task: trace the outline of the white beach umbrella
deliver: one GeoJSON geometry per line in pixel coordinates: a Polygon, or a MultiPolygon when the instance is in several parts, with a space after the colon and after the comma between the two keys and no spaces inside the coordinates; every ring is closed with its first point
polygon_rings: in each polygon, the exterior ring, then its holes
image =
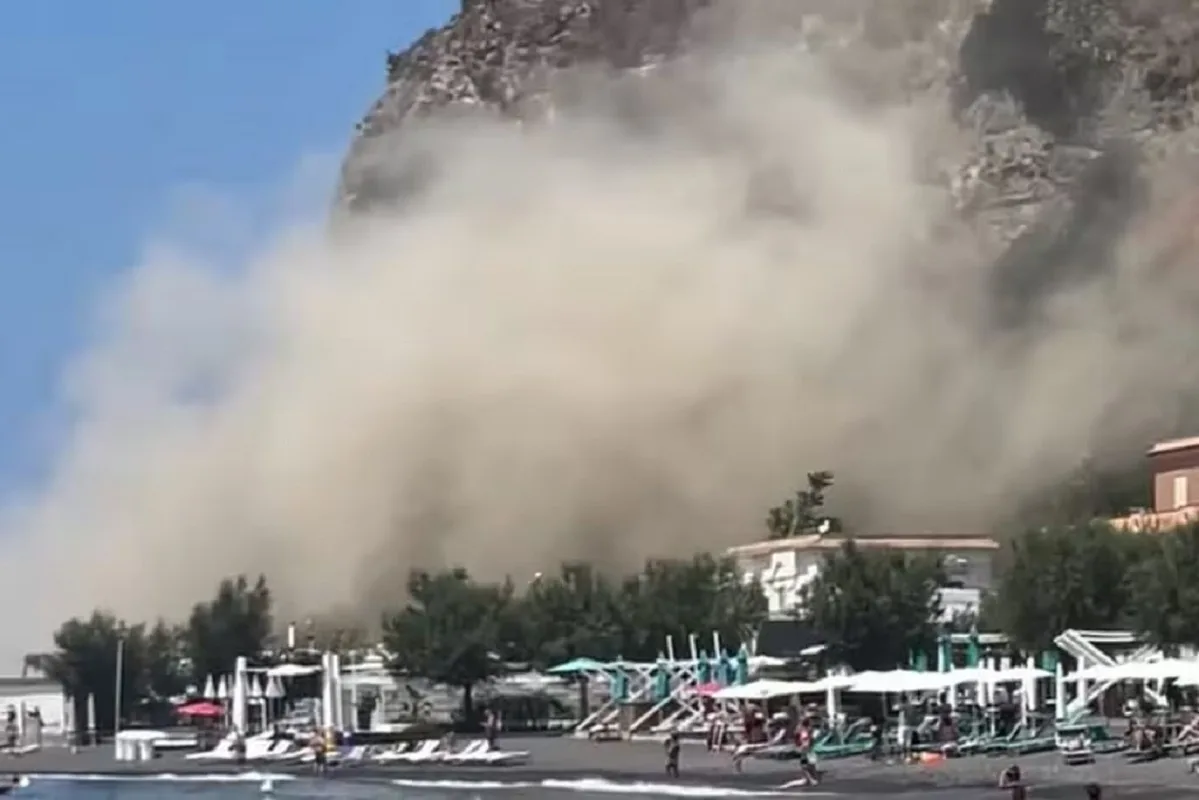
{"type": "Polygon", "coordinates": [[[218,700],[213,677],[210,673],[207,677],[204,685],[203,698],[207,700],[218,700]]]}
{"type": "Polygon", "coordinates": [[[713,697],[720,700],[765,700],[777,697],[791,696],[806,692],[818,691],[814,684],[789,681],[769,680],[760,680],[746,684],[726,687],[715,693],[713,697]]]}
{"type": "Polygon", "coordinates": [[[310,675],[320,672],[322,668],[319,666],[308,666],[293,664],[284,664],[270,668],[267,672],[268,676],[279,678],[289,678],[310,675]]]}
{"type": "Polygon", "coordinates": [[[956,686],[980,683],[994,683],[998,681],[1001,672],[983,667],[968,667],[960,669],[955,669],[942,674],[947,686],[956,686]]]}
{"type": "Polygon", "coordinates": [[[264,697],[271,699],[279,699],[284,697],[285,693],[283,687],[279,678],[273,675],[268,677],[267,684],[264,691],[264,697]]]}
{"type": "Polygon", "coordinates": [[[1011,683],[1042,680],[1054,677],[1054,673],[1040,668],[1024,666],[1006,669],[996,672],[993,682],[998,683],[1011,683]]]}
{"type": "Polygon", "coordinates": [[[1131,661],[1110,665],[1093,666],[1076,673],[1075,679],[1082,678],[1090,680],[1109,681],[1155,681],[1177,679],[1188,681],[1199,677],[1199,663],[1182,659],[1166,658],[1156,661],[1131,661]]]}
{"type": "Polygon", "coordinates": [[[230,694],[228,684],[225,676],[223,674],[218,680],[217,684],[216,695],[216,700],[226,700],[230,698],[230,694]]]}
{"type": "Polygon", "coordinates": [[[940,690],[947,687],[948,673],[919,672],[899,669],[884,672],[868,671],[854,676],[855,680],[848,688],[853,691],[867,693],[892,694],[940,690]]]}
{"type": "Polygon", "coordinates": [[[247,676],[248,682],[247,697],[250,699],[261,699],[263,696],[263,692],[259,677],[257,675],[251,674],[247,676]]]}

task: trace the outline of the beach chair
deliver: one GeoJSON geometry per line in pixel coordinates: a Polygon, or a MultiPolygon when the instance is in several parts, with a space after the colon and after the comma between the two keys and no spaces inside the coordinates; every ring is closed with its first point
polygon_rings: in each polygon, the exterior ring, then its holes
{"type": "Polygon", "coordinates": [[[1199,751],[1199,715],[1179,730],[1175,736],[1167,743],[1167,749],[1172,756],[1189,756],[1199,751]]]}
{"type": "MultiPolygon", "coordinates": [[[[331,767],[347,765],[353,763],[360,763],[367,760],[369,755],[369,747],[365,745],[360,745],[345,749],[339,749],[326,753],[326,765],[331,767]]],[[[298,754],[300,763],[310,764],[315,762],[316,754],[310,749],[306,749],[298,754]]]]}
{"type": "Polygon", "coordinates": [[[251,737],[245,740],[245,760],[250,761],[258,761],[269,760],[278,752],[277,748],[281,744],[290,747],[290,742],[274,741],[269,737],[251,737]]]}
{"type": "Polygon", "coordinates": [[[486,742],[482,742],[483,748],[461,757],[454,764],[469,766],[512,766],[527,763],[531,754],[527,751],[508,751],[489,748],[486,742]]]}
{"type": "Polygon", "coordinates": [[[232,760],[236,757],[232,747],[233,741],[233,737],[224,737],[212,750],[195,753],[186,754],[185,758],[189,760],[232,760]]]}
{"type": "Polygon", "coordinates": [[[843,731],[834,729],[817,738],[812,748],[812,754],[823,760],[828,760],[858,756],[868,754],[874,746],[870,731],[870,719],[863,718],[857,720],[843,731]]]}
{"type": "Polygon", "coordinates": [[[283,739],[272,743],[260,760],[275,762],[298,761],[307,755],[312,756],[312,752],[310,748],[298,746],[293,740],[283,739]]]}
{"type": "Polygon", "coordinates": [[[458,751],[446,754],[442,759],[442,763],[451,764],[457,764],[477,753],[481,753],[487,751],[487,742],[484,740],[473,740],[467,744],[464,748],[458,751]]]}
{"type": "Polygon", "coordinates": [[[1028,736],[1021,737],[1009,744],[1007,751],[1008,755],[1017,756],[1054,752],[1058,747],[1055,724],[1051,721],[1043,724],[1036,728],[1030,728],[1028,736]]]}
{"type": "Polygon", "coordinates": [[[1104,724],[1091,724],[1087,726],[1090,743],[1093,751],[1098,755],[1107,755],[1123,751],[1128,748],[1128,742],[1122,737],[1117,736],[1104,724]]]}
{"type": "Polygon", "coordinates": [[[423,740],[415,749],[408,752],[396,753],[389,758],[380,757],[376,759],[376,763],[420,764],[438,762],[447,754],[442,751],[442,741],[438,739],[423,740]]]}
{"type": "Polygon", "coordinates": [[[1062,757],[1063,762],[1068,766],[1072,766],[1095,763],[1095,754],[1092,747],[1088,727],[1083,725],[1064,725],[1057,728],[1055,733],[1058,750],[1062,757]]]}

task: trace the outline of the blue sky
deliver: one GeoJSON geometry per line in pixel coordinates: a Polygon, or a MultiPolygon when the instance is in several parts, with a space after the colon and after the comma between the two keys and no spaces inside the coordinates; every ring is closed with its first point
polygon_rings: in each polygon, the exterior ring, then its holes
{"type": "Polygon", "coordinates": [[[402,48],[429,27],[445,22],[460,0],[209,0],[205,2],[14,0],[5,4],[0,38],[0,276],[0,493],[35,479],[46,459],[47,427],[60,369],[84,338],[97,295],[135,261],[148,236],[161,233],[181,198],[225,194],[246,199],[268,194],[291,180],[306,156],[340,152],[359,117],[383,87],[385,52],[402,48]]]}

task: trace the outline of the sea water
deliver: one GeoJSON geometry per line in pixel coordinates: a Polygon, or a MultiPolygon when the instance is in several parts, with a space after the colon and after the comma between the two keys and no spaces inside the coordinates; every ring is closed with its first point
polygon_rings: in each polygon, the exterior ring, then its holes
{"type": "Polygon", "coordinates": [[[11,795],[15,800],[209,800],[306,800],[313,797],[334,800],[373,800],[383,798],[410,800],[521,800],[525,798],[561,798],[565,800],[655,800],[659,798],[677,798],[745,800],[756,797],[836,797],[837,793],[814,790],[791,792],[752,792],[726,788],[648,783],[623,783],[594,778],[524,782],[404,780],[378,781],[324,780],[260,773],[247,773],[240,775],[199,775],[177,776],[168,774],[118,778],[94,776],[34,775],[11,795]]]}

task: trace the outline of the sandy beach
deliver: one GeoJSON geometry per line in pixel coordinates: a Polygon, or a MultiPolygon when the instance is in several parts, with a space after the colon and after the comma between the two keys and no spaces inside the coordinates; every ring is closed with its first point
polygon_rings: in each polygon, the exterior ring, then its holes
{"type": "MultiPolygon", "coordinates": [[[[331,772],[331,780],[390,781],[480,781],[528,784],[596,778],[626,784],[676,784],[714,786],[750,791],[773,791],[797,777],[796,766],[785,762],[747,761],[741,774],[733,771],[728,753],[710,753],[700,746],[684,747],[679,781],[666,781],[661,746],[650,742],[593,743],[566,737],[520,737],[504,742],[505,749],[527,750],[531,757],[526,765],[497,768],[439,765],[352,765],[331,772]]],[[[952,760],[931,766],[875,764],[861,758],[825,762],[826,780],[814,794],[845,797],[886,795],[958,798],[1007,796],[995,788],[996,774],[1011,761],[1000,758],[975,757],[952,760]]],[[[1184,759],[1168,759],[1134,766],[1119,756],[1103,757],[1094,766],[1066,767],[1055,753],[1018,758],[1034,797],[1083,797],[1082,787],[1093,780],[1105,786],[1105,797],[1147,797],[1164,798],[1199,796],[1199,776],[1190,775],[1184,759]]],[[[0,757],[0,768],[28,775],[68,775],[235,774],[249,771],[312,775],[311,768],[299,765],[259,763],[244,766],[188,760],[175,753],[149,762],[116,762],[110,746],[73,752],[52,747],[30,755],[0,757]]]]}

